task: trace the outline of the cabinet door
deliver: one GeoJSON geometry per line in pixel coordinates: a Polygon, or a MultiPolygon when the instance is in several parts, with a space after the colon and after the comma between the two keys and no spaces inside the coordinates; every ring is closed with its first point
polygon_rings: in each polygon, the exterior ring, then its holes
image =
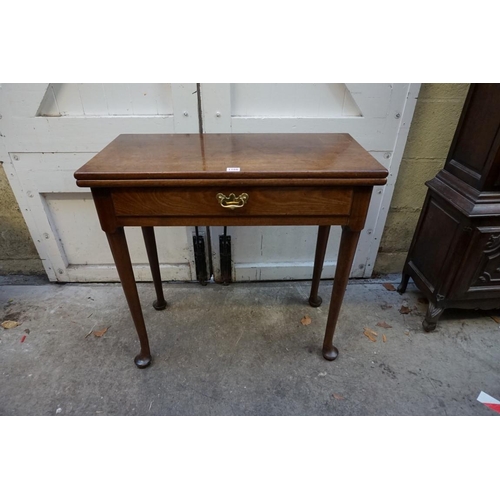
{"type": "Polygon", "coordinates": [[[452,282],[455,278],[457,270],[461,264],[465,248],[463,247],[469,237],[463,230],[463,217],[447,202],[428,193],[417,228],[412,245],[409,252],[410,257],[408,264],[413,271],[415,281],[420,281],[419,286],[423,285],[433,294],[447,297],[452,282]]]}
{"type": "MultiPolygon", "coordinates": [[[[371,276],[380,241],[420,85],[416,84],[355,84],[333,83],[255,84],[238,83],[234,84],[201,84],[201,102],[203,129],[205,133],[315,133],[326,132],[349,133],[380,162],[390,171],[387,185],[375,187],[365,229],[362,233],[351,273],[351,277],[367,277],[371,276]]],[[[227,230],[232,239],[233,280],[311,279],[317,227],[290,227],[269,228],[255,227],[231,227],[227,230]]],[[[341,228],[334,228],[331,233],[322,278],[334,277],[341,228]]],[[[216,280],[220,279],[219,237],[224,228],[211,228],[214,275],[216,280]]]]}

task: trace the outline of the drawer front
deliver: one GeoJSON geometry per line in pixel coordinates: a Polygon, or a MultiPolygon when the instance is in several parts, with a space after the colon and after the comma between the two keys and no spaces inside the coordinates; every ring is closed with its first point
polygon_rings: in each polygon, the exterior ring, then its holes
{"type": "Polygon", "coordinates": [[[112,195],[116,215],[125,217],[136,216],[207,216],[235,217],[276,216],[319,216],[346,215],[350,213],[353,192],[352,188],[336,187],[292,187],[270,188],[261,187],[237,188],[208,188],[124,188],[113,190],[112,195]]]}

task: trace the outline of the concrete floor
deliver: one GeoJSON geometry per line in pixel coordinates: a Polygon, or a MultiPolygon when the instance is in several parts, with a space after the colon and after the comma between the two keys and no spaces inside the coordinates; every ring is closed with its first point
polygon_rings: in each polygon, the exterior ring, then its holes
{"type": "MultiPolygon", "coordinates": [[[[335,362],[324,361],[320,350],[328,311],[325,305],[315,310],[307,305],[309,282],[218,285],[164,284],[168,306],[164,311],[153,310],[154,291],[151,283],[138,285],[154,358],[150,368],[138,371],[132,360],[140,349],[120,284],[62,285],[4,278],[0,283],[0,322],[10,318],[22,324],[10,330],[0,329],[0,415],[494,415],[493,411],[475,401],[481,390],[500,400],[500,327],[490,317],[491,312],[446,311],[435,333],[424,334],[421,325],[426,306],[417,300],[422,296],[411,284],[404,297],[373,281],[352,281],[347,290],[334,342],[341,352],[335,362]],[[362,333],[365,326],[380,333],[375,344],[362,333]],[[111,327],[103,337],[87,336],[90,330],[111,327]],[[408,315],[399,314],[404,299],[413,311],[408,315]],[[304,327],[299,320],[309,314],[312,323],[304,327]],[[380,320],[393,326],[389,330],[375,326],[380,320]]],[[[320,291],[325,304],[329,304],[331,282],[323,282],[320,291]]]]}

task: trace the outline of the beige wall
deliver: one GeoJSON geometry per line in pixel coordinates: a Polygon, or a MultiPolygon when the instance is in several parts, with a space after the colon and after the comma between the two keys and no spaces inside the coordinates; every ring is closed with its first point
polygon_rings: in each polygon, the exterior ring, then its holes
{"type": "Polygon", "coordinates": [[[394,194],[388,216],[374,270],[376,274],[381,274],[401,272],[427,190],[424,182],[434,177],[444,165],[465,99],[469,84],[422,84],[395,188],[394,194]]]}
{"type": "MultiPolygon", "coordinates": [[[[421,89],[396,185],[395,190],[375,267],[375,273],[381,274],[401,272],[426,192],[424,182],[432,178],[443,166],[456,126],[469,84],[423,84],[421,89]]],[[[23,274],[35,274],[44,273],[42,265],[32,241],[3,169],[0,163],[0,274],[18,273],[23,274]]]]}
{"type": "Polygon", "coordinates": [[[1,163],[0,161],[0,275],[5,274],[45,274],[42,264],[29,233],[25,222],[22,216],[1,163]]]}

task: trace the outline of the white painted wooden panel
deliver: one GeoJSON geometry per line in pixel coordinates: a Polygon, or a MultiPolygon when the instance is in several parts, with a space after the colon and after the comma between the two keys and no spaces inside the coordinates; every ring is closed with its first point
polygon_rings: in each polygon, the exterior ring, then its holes
{"type": "Polygon", "coordinates": [[[171,84],[172,94],[172,99],[174,123],[174,128],[176,133],[199,133],[198,104],[198,98],[197,94],[198,90],[196,84],[178,83],[176,84],[171,84]]]}
{"type": "Polygon", "coordinates": [[[361,235],[352,271],[353,277],[370,277],[373,270],[394,190],[403,154],[420,89],[420,84],[412,83],[405,88],[401,83],[394,86],[394,97],[391,101],[391,105],[388,112],[389,118],[397,118],[389,121],[390,132],[394,138],[394,144],[391,152],[371,151],[372,155],[389,170],[389,175],[385,186],[375,187],[373,191],[372,200],[365,228],[361,235]]]}
{"type": "Polygon", "coordinates": [[[128,85],[118,84],[108,84],[107,100],[108,106],[108,115],[133,115],[132,101],[128,85]]]}
{"type": "Polygon", "coordinates": [[[29,116],[32,117],[36,115],[36,111],[39,107],[45,95],[49,84],[43,83],[26,84],[20,83],[0,83],[2,108],[5,111],[4,118],[8,120],[13,117],[29,116]]]}
{"type": "MultiPolygon", "coordinates": [[[[232,241],[233,257],[233,281],[245,281],[307,279],[311,279],[317,234],[317,226],[286,226],[260,227],[246,226],[244,227],[228,227],[227,232],[231,237],[232,241]]],[[[324,277],[333,277],[336,266],[336,262],[340,237],[340,228],[336,227],[331,229],[330,242],[325,259],[324,277]]],[[[214,273],[216,277],[220,276],[220,260],[217,247],[214,253],[214,273]]],[[[218,246],[219,235],[223,233],[223,227],[212,227],[212,242],[218,246]]]]}
{"type": "MultiPolygon", "coordinates": [[[[46,215],[51,223],[56,237],[60,240],[69,265],[94,265],[113,264],[112,256],[104,233],[100,227],[91,193],[58,194],[48,193],[43,195],[46,207],[46,215]]],[[[176,274],[183,277],[177,279],[191,279],[190,268],[190,262],[186,257],[190,255],[190,246],[186,236],[186,227],[176,227],[170,228],[160,227],[155,229],[160,264],[177,265],[180,269],[176,274]]],[[[132,263],[147,265],[148,261],[141,230],[137,228],[126,228],[127,236],[132,263]]],[[[174,279],[173,275],[163,279],[174,279]]]]}
{"type": "Polygon", "coordinates": [[[281,118],[247,117],[232,117],[230,129],[232,133],[348,133],[368,151],[391,151],[394,143],[393,139],[388,134],[390,127],[386,119],[380,118],[349,117],[329,118],[295,118],[285,117],[281,118]]]}
{"type": "Polygon", "coordinates": [[[296,84],[284,83],[262,84],[256,83],[252,84],[239,83],[231,85],[231,117],[242,116],[275,117],[328,118],[346,116],[360,116],[361,114],[345,85],[340,83],[312,83],[296,84]]]}
{"type": "MultiPolygon", "coordinates": [[[[54,281],[118,281],[105,236],[100,228],[89,190],[77,187],[72,173],[121,133],[197,133],[199,129],[197,107],[196,84],[67,84],[57,88],[48,84],[8,84],[0,86],[0,106],[3,115],[0,142],[0,157],[49,278],[54,281]],[[38,116],[41,111],[50,108],[55,116],[49,117],[38,116]]],[[[193,280],[194,258],[192,251],[192,228],[156,228],[161,272],[164,280],[193,280]]],[[[149,281],[151,277],[141,232],[138,228],[126,228],[135,275],[138,280],[149,281]]]]}
{"type": "Polygon", "coordinates": [[[120,83],[53,83],[48,86],[47,90],[37,114],[41,116],[130,116],[153,115],[173,115],[173,104],[171,84],[159,83],[136,83],[132,84],[120,83]]]}
{"type": "MultiPolygon", "coordinates": [[[[419,84],[352,84],[289,84],[288,88],[279,84],[216,84],[202,85],[204,132],[262,133],[348,133],[388,169],[390,173],[388,186],[375,188],[365,229],[362,233],[350,276],[370,277],[376,256],[407,134],[405,127],[411,123],[415,100],[418,95],[419,84]],[[217,118],[216,110],[222,110],[217,118]]],[[[303,233],[303,228],[278,228],[262,228],[252,232],[244,228],[232,228],[229,233],[233,235],[233,261],[236,279],[299,279],[311,277],[316,231],[303,233]],[[288,249],[292,244],[280,246],[279,241],[299,241],[305,233],[308,244],[295,250],[297,258],[290,260],[288,249]],[[256,246],[262,237],[268,243],[266,256],[260,254],[256,246]],[[246,259],[248,251],[254,256],[246,259]]],[[[322,277],[333,277],[340,235],[336,229],[330,236],[327,261],[322,277]]],[[[218,246],[214,251],[213,259],[216,273],[219,259],[218,246]]],[[[218,241],[218,236],[213,235],[213,241],[218,241]]]]}
{"type": "Polygon", "coordinates": [[[203,131],[206,133],[227,133],[231,131],[232,118],[230,92],[231,85],[227,83],[221,84],[201,84],[201,103],[203,119],[203,131]]]}
{"type": "MultiPolygon", "coordinates": [[[[47,262],[60,281],[114,281],[118,280],[105,234],[100,228],[94,204],[89,189],[77,187],[73,175],[74,171],[91,158],[94,154],[70,153],[17,153],[15,162],[17,175],[22,179],[28,206],[34,217],[38,231],[38,243],[43,244],[47,262]],[[89,266],[93,267],[92,272],[88,271],[89,266]]],[[[191,244],[192,228],[169,228],[161,227],[155,229],[156,233],[161,271],[164,280],[193,280],[194,257],[191,244]]],[[[132,260],[137,279],[150,281],[151,277],[148,273],[147,259],[141,231],[137,228],[127,228],[126,231],[132,260]]]]}
{"type": "MultiPolygon", "coordinates": [[[[47,116],[85,115],[81,95],[77,84],[69,84],[59,83],[57,84],[51,84],[47,90],[50,94],[50,90],[52,90],[52,95],[54,95],[56,108],[60,115],[57,114],[55,109],[48,110],[47,116]]],[[[42,109],[40,115],[44,115],[43,111],[42,109]]]]}
{"type": "Polygon", "coordinates": [[[158,116],[113,117],[109,116],[99,117],[95,116],[67,117],[46,117],[18,118],[12,119],[6,129],[8,134],[6,138],[9,145],[9,150],[19,152],[97,152],[101,150],[121,133],[175,133],[174,119],[172,115],[158,116]]]}
{"type": "MultiPolygon", "coordinates": [[[[38,108],[35,116],[61,116],[61,112],[59,110],[58,104],[55,96],[53,84],[50,84],[46,89],[38,108]]],[[[19,111],[19,107],[14,103],[9,115],[12,118],[18,116],[23,116],[26,114],[19,111]]],[[[7,86],[3,90],[3,95],[8,96],[12,99],[13,92],[15,91],[7,86]]]]}
{"type": "Polygon", "coordinates": [[[132,104],[132,115],[169,115],[173,114],[172,95],[171,84],[151,84],[135,83],[129,85],[132,104]]]}
{"type": "MultiPolygon", "coordinates": [[[[106,95],[103,84],[97,83],[86,83],[84,84],[80,83],[78,84],[58,84],[64,87],[77,85],[78,90],[82,104],[83,114],[87,116],[96,116],[105,115],[109,114],[106,95]]],[[[54,96],[56,100],[57,109],[60,109],[59,100],[55,91],[54,96]]],[[[49,116],[57,116],[57,115],[49,112],[49,116]]],[[[68,115],[69,113],[60,113],[68,115]]]]}
{"type": "Polygon", "coordinates": [[[392,98],[392,94],[395,88],[402,89],[406,84],[389,84],[385,83],[369,84],[355,84],[351,83],[346,85],[351,94],[352,97],[362,111],[363,116],[374,118],[387,118],[390,104],[392,98]]]}

